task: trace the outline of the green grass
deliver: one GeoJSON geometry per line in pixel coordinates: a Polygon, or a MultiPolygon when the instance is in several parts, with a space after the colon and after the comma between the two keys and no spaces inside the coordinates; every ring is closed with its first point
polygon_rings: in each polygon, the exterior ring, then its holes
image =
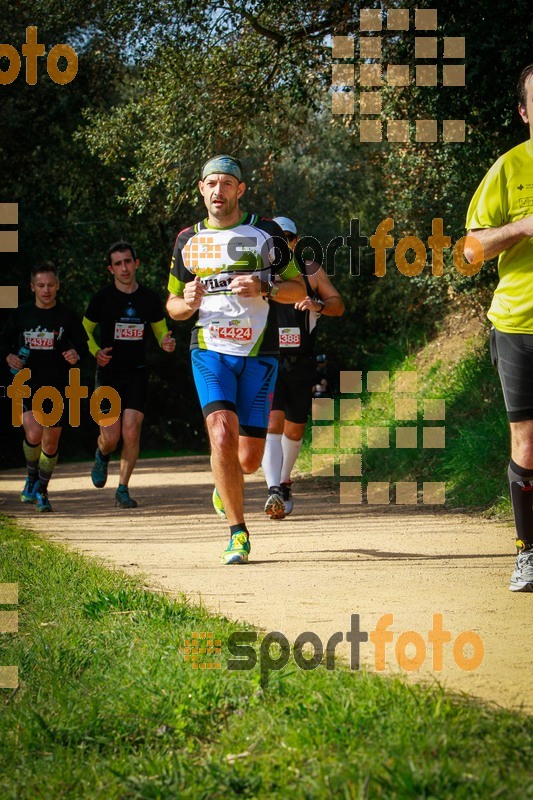
{"type": "Polygon", "coordinates": [[[529,717],[500,710],[442,691],[343,669],[302,671],[291,660],[283,670],[271,674],[268,688],[262,689],[258,670],[234,672],[227,670],[225,643],[231,633],[245,628],[143,589],[142,583],[48,542],[2,519],[0,541],[0,581],[19,583],[19,632],[0,636],[0,665],[18,664],[21,684],[17,690],[0,689],[0,795],[7,800],[80,798],[115,800],[134,798],[190,798],[212,800],[231,798],[358,798],[461,800],[497,798],[532,798],[533,720],[529,717]],[[183,645],[193,631],[213,631],[222,643],[222,669],[195,670],[184,660],[183,645]]]}
{"type": "MultiPolygon", "coordinates": [[[[418,420],[400,421],[395,419],[394,392],[361,394],[363,411],[361,427],[388,425],[390,433],[390,448],[368,448],[363,434],[362,462],[364,486],[369,481],[437,481],[446,483],[447,506],[486,509],[506,515],[511,514],[506,477],[509,454],[509,429],[498,376],[490,362],[487,344],[480,349],[466,349],[461,361],[451,369],[438,362],[425,373],[418,369],[418,420]],[[422,427],[446,425],[444,449],[423,448],[422,427]],[[445,399],[446,421],[425,421],[422,414],[423,399],[445,399]],[[419,428],[417,449],[396,448],[396,428],[415,426],[419,428]]],[[[298,467],[303,472],[311,472],[311,434],[309,425],[298,467]]],[[[404,356],[403,360],[395,359],[397,366],[389,370],[392,386],[397,374],[416,369],[413,356],[404,356]]],[[[339,407],[337,399],[336,419],[339,407]]],[[[384,368],[378,364],[375,369],[384,368]]]]}

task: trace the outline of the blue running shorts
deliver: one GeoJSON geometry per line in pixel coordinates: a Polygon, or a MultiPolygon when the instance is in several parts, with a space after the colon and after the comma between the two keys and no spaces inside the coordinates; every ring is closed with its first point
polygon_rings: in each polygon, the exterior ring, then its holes
{"type": "Polygon", "coordinates": [[[193,349],[191,353],[193,374],[204,418],[215,411],[225,409],[235,412],[238,416],[241,435],[265,439],[278,367],[277,356],[232,356],[207,350],[193,349]]]}

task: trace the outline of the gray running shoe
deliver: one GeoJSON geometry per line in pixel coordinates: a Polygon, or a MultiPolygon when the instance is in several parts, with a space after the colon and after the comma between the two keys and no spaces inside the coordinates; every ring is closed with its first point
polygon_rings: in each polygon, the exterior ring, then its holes
{"type": "Polygon", "coordinates": [[[280,487],[285,507],[285,517],[291,514],[293,510],[292,485],[292,480],[287,482],[281,482],[280,487]]]}
{"type": "Polygon", "coordinates": [[[533,593],[533,548],[530,544],[527,549],[522,541],[518,539],[517,544],[518,553],[516,557],[515,568],[512,575],[509,587],[510,591],[521,592],[529,592],[533,593]]]}
{"type": "Polygon", "coordinates": [[[285,515],[285,505],[280,486],[273,486],[269,488],[269,495],[265,504],[265,512],[271,519],[278,520],[284,519],[285,515]]]}
{"type": "Polygon", "coordinates": [[[119,507],[128,509],[135,508],[138,506],[137,502],[129,496],[129,491],[127,486],[120,485],[115,494],[115,507],[119,507]]]}

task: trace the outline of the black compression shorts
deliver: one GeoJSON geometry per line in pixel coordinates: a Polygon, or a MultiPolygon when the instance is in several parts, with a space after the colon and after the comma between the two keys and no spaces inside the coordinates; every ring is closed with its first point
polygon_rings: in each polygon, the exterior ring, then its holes
{"type": "MultiPolygon", "coordinates": [[[[144,413],[147,405],[148,389],[148,378],[147,369],[133,369],[127,376],[109,376],[104,375],[100,372],[97,373],[96,382],[96,389],[100,386],[110,386],[118,392],[121,400],[121,410],[130,409],[137,410],[144,413]]],[[[108,399],[104,398],[101,403],[101,410],[105,413],[109,412],[110,404],[108,399]]]]}
{"type": "Polygon", "coordinates": [[[272,410],[283,411],[287,420],[296,423],[305,424],[311,411],[312,399],[312,391],[315,375],[315,363],[313,357],[305,356],[290,356],[288,357],[281,357],[272,406],[272,410]]]}
{"type": "MultiPolygon", "coordinates": [[[[64,427],[68,420],[68,401],[65,397],[65,386],[52,386],[51,384],[49,388],[57,389],[61,396],[63,403],[63,407],[60,418],[52,425],[45,425],[45,427],[64,427]]],[[[43,387],[31,386],[32,392],[30,398],[24,398],[22,402],[23,406],[23,413],[29,411],[33,411],[33,398],[35,393],[39,388],[43,388],[46,384],[43,384],[43,387]]],[[[59,408],[56,397],[55,409],[51,399],[45,398],[41,403],[43,414],[49,414],[59,408]]],[[[34,416],[39,424],[43,424],[39,415],[40,407],[34,416]]]]}
{"type": "Polygon", "coordinates": [[[510,422],[533,420],[533,334],[509,333],[503,333],[492,327],[490,335],[490,347],[492,363],[497,367],[503,391],[506,408],[510,422]]]}

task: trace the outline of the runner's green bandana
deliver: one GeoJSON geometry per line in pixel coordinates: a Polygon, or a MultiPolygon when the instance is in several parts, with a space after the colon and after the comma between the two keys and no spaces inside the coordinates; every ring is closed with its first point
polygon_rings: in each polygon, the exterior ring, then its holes
{"type": "Polygon", "coordinates": [[[205,163],[202,169],[202,180],[205,180],[206,177],[211,174],[228,174],[233,176],[240,182],[242,182],[242,170],[240,161],[228,155],[220,155],[212,158],[205,163]]]}

